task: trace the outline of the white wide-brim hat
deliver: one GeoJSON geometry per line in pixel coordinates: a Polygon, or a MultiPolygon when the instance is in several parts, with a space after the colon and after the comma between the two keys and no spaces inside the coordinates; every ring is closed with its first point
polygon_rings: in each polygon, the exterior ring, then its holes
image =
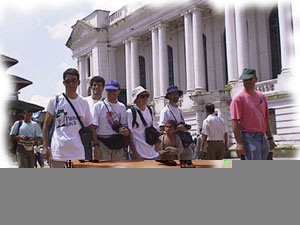
{"type": "Polygon", "coordinates": [[[147,92],[150,96],[150,92],[148,90],[141,86],[139,86],[135,88],[132,90],[132,100],[134,104],[138,96],[139,95],[144,92],[147,92]]]}

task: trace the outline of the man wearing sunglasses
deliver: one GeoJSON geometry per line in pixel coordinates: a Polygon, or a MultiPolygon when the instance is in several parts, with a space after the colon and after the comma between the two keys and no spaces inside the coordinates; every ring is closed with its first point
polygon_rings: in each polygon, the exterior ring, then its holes
{"type": "Polygon", "coordinates": [[[62,94],[55,98],[51,99],[47,107],[47,111],[43,129],[43,155],[50,156],[50,167],[55,168],[63,168],[67,160],[85,160],[85,150],[80,137],[79,131],[82,127],[76,115],[70,104],[67,100],[66,97],[70,100],[84,126],[89,128],[92,133],[92,137],[93,147],[98,150],[99,144],[97,140],[88,103],[85,99],[77,94],[77,89],[80,83],[78,70],[74,69],[68,69],[63,74],[63,83],[65,87],[65,96],[62,94]],[[54,117],[55,124],[53,134],[51,140],[51,147],[48,141],[48,135],[50,126],[54,117]]]}
{"type": "Polygon", "coordinates": [[[269,121],[269,114],[267,101],[264,95],[260,92],[256,90],[255,84],[257,81],[256,70],[245,68],[239,79],[243,81],[244,89],[234,97],[231,103],[230,108],[232,123],[232,127],[237,145],[236,149],[238,156],[244,156],[246,160],[266,160],[270,149],[270,150],[274,150],[276,146],[272,134],[269,121]]]}

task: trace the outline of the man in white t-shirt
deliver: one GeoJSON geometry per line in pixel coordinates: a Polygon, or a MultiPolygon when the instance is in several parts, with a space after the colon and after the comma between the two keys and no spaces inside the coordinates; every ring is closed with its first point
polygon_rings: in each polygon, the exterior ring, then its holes
{"type": "Polygon", "coordinates": [[[50,167],[55,168],[63,168],[67,160],[85,160],[85,151],[79,133],[79,131],[82,127],[74,111],[66,98],[67,97],[73,105],[78,114],[80,119],[85,127],[88,127],[92,133],[92,138],[93,146],[95,149],[99,148],[99,144],[97,140],[96,135],[92,121],[92,117],[89,109],[88,102],[76,93],[78,87],[80,83],[78,70],[74,69],[67,69],[63,75],[63,83],[65,87],[65,95],[59,95],[56,102],[56,98],[51,99],[47,107],[47,111],[43,129],[43,155],[48,155],[50,158],[50,167]],[[53,135],[51,139],[51,145],[49,148],[48,135],[50,126],[53,119],[53,115],[55,115],[55,125],[53,135]]]}
{"type": "Polygon", "coordinates": [[[120,87],[119,83],[115,80],[111,80],[106,83],[105,88],[107,92],[107,98],[95,104],[93,110],[93,123],[96,128],[97,137],[99,141],[100,145],[101,153],[101,160],[124,160],[124,142],[125,137],[128,137],[130,133],[126,125],[126,108],[124,104],[118,101],[118,96],[120,92],[120,87]]]}
{"type": "Polygon", "coordinates": [[[130,148],[134,155],[136,159],[155,160],[158,158],[159,154],[155,149],[155,145],[149,145],[146,141],[145,129],[153,125],[153,117],[152,113],[147,105],[148,100],[150,96],[149,91],[141,86],[139,86],[132,90],[132,98],[135,105],[131,108],[127,110],[127,123],[132,135],[133,142],[133,146],[130,144],[130,148]],[[142,115],[143,119],[146,124],[144,124],[140,115],[142,115]],[[133,116],[135,112],[135,122],[133,116]]]}
{"type": "MultiPolygon", "coordinates": [[[[167,89],[167,93],[165,97],[165,98],[169,100],[169,102],[163,109],[160,114],[160,116],[159,127],[161,131],[164,131],[164,127],[166,122],[169,120],[174,120],[178,124],[177,129],[177,131],[188,132],[187,126],[182,115],[182,112],[178,105],[179,98],[183,95],[183,91],[179,90],[177,86],[172,85],[167,89]]],[[[194,168],[194,166],[192,163],[193,155],[190,146],[186,146],[183,153],[182,153],[180,157],[180,161],[181,167],[188,168],[194,168]]]]}
{"type": "Polygon", "coordinates": [[[85,98],[88,102],[91,113],[93,113],[93,107],[95,104],[103,99],[102,97],[103,89],[104,91],[105,82],[104,78],[103,78],[99,76],[96,76],[91,79],[90,84],[91,96],[89,96],[85,98]]]}
{"type": "Polygon", "coordinates": [[[228,140],[227,131],[223,120],[219,117],[215,115],[215,105],[210,103],[205,105],[207,116],[207,117],[203,122],[202,131],[203,139],[201,144],[200,153],[204,152],[204,148],[207,141],[207,144],[208,142],[206,159],[209,160],[221,160],[223,159],[225,155],[225,151],[227,151],[228,140]]]}

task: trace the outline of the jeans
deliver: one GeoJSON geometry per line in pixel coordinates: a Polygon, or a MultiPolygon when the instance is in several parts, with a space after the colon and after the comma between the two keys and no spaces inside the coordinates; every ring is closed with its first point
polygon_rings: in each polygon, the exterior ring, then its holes
{"type": "Polygon", "coordinates": [[[242,140],[244,144],[246,151],[246,156],[245,154],[246,160],[266,160],[268,155],[269,150],[269,146],[265,137],[265,134],[260,132],[242,132],[242,140]]]}

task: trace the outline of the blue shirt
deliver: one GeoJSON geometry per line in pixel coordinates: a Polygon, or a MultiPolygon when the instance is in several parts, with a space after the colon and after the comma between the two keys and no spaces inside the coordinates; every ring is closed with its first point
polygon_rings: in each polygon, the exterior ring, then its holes
{"type": "MultiPolygon", "coordinates": [[[[42,137],[42,132],[40,127],[37,122],[31,121],[28,123],[26,123],[23,121],[19,131],[19,135],[21,135],[31,137],[42,137]]],[[[19,126],[19,121],[16,121],[12,127],[10,133],[10,135],[17,135],[17,131],[19,126]]]]}

